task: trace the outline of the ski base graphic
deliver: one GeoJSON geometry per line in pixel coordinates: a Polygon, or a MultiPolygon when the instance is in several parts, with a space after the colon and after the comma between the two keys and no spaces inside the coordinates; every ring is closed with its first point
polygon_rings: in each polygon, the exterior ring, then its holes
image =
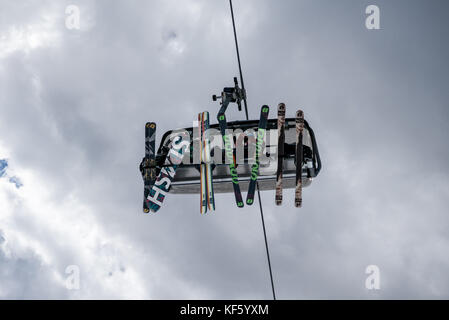
{"type": "Polygon", "coordinates": [[[252,166],[251,173],[251,179],[249,183],[247,196],[246,203],[248,205],[252,205],[254,201],[254,197],[256,185],[257,180],[259,171],[259,159],[262,148],[268,117],[269,111],[269,107],[265,104],[261,109],[260,119],[258,125],[256,147],[256,153],[255,162],[252,166]]]}
{"type": "Polygon", "coordinates": [[[296,177],[295,200],[295,207],[302,207],[302,174],[303,152],[303,148],[302,143],[303,139],[304,119],[304,114],[302,110],[298,110],[296,114],[296,177]]]}
{"type": "Polygon", "coordinates": [[[275,201],[276,205],[281,205],[283,197],[282,193],[283,167],[284,152],[285,132],[285,116],[286,108],[284,103],[280,103],[278,106],[278,118],[277,122],[278,136],[278,161],[276,181],[275,201]]]}
{"type": "Polygon", "coordinates": [[[168,154],[164,164],[154,184],[151,189],[149,194],[147,198],[146,197],[148,207],[150,212],[157,212],[162,205],[167,193],[168,193],[177,169],[181,163],[186,149],[190,144],[186,136],[181,134],[177,136],[173,139],[172,146],[168,154]]]}
{"type": "Polygon", "coordinates": [[[156,179],[155,157],[156,157],[155,147],[155,143],[156,123],[152,122],[148,122],[145,126],[145,155],[143,163],[144,194],[143,208],[144,214],[149,212],[148,202],[146,200],[150,192],[151,187],[154,183],[156,179]]]}
{"type": "Polygon", "coordinates": [[[239,185],[237,170],[234,163],[233,158],[232,135],[226,133],[227,127],[226,118],[224,114],[220,112],[217,117],[219,122],[220,130],[223,137],[224,142],[225,152],[226,158],[229,163],[229,167],[233,186],[237,207],[244,207],[244,205],[239,185]]]}

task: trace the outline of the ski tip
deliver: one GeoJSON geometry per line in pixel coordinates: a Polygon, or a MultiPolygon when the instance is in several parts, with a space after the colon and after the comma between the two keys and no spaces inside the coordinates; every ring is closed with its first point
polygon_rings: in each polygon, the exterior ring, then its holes
{"type": "Polygon", "coordinates": [[[263,105],[261,109],[261,112],[266,113],[270,112],[269,111],[269,106],[267,105],[263,105]]]}
{"type": "Polygon", "coordinates": [[[246,202],[247,205],[252,205],[254,201],[253,199],[247,199],[246,202]]]}
{"type": "Polygon", "coordinates": [[[275,204],[278,206],[282,205],[282,197],[278,196],[276,196],[275,199],[275,204]]]}
{"type": "Polygon", "coordinates": [[[145,196],[144,202],[143,205],[143,212],[145,213],[149,213],[150,211],[149,205],[149,201],[147,199],[148,194],[143,195],[145,196]]]}
{"type": "Polygon", "coordinates": [[[303,111],[299,109],[298,111],[297,109],[296,116],[298,118],[304,118],[304,113],[303,111]]]}
{"type": "Polygon", "coordinates": [[[156,123],[152,122],[147,122],[145,126],[147,127],[145,128],[155,129],[156,127],[156,123]]]}
{"type": "Polygon", "coordinates": [[[239,201],[241,202],[237,202],[237,205],[239,208],[243,208],[244,206],[244,205],[243,201],[239,201]]]}
{"type": "Polygon", "coordinates": [[[300,208],[302,207],[302,200],[298,200],[300,201],[295,201],[295,207],[300,208]]]}
{"type": "Polygon", "coordinates": [[[278,106],[278,110],[281,111],[285,111],[285,104],[283,103],[279,103],[278,106]]]}

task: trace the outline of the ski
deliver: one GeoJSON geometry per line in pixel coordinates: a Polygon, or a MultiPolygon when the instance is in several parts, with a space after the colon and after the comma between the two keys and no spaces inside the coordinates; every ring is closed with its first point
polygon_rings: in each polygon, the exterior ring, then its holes
{"type": "Polygon", "coordinates": [[[201,214],[207,213],[207,191],[206,172],[206,168],[204,156],[204,150],[205,145],[203,135],[204,137],[204,129],[205,129],[203,113],[199,113],[198,116],[199,143],[200,163],[200,210],[201,214]]]}
{"type": "Polygon", "coordinates": [[[227,126],[226,117],[224,113],[225,108],[224,110],[223,106],[219,113],[217,117],[219,124],[220,130],[223,138],[225,150],[226,159],[229,163],[229,167],[235,196],[237,207],[243,207],[244,205],[239,185],[238,176],[235,164],[233,160],[233,139],[232,134],[226,134],[227,126]]]}
{"type": "Polygon", "coordinates": [[[285,115],[286,109],[284,103],[280,103],[278,106],[278,118],[277,122],[278,136],[278,160],[276,182],[276,186],[275,201],[276,205],[281,205],[283,197],[282,193],[283,191],[282,187],[283,171],[284,148],[285,138],[285,115]]]}
{"type": "Polygon", "coordinates": [[[177,169],[181,163],[186,149],[190,144],[189,139],[183,134],[174,137],[170,150],[167,155],[165,161],[157,178],[151,189],[147,198],[150,212],[157,212],[162,205],[166,195],[169,191],[171,183],[175,175],[177,169]]]}
{"type": "Polygon", "coordinates": [[[212,167],[210,155],[210,138],[208,130],[210,127],[209,112],[203,112],[203,120],[204,128],[203,132],[204,142],[204,157],[206,170],[206,175],[207,197],[207,203],[208,207],[211,211],[215,210],[215,202],[213,186],[213,182],[212,167]]]}
{"type": "Polygon", "coordinates": [[[152,122],[148,122],[145,126],[145,158],[144,156],[142,171],[143,169],[144,188],[144,192],[143,211],[148,214],[149,210],[149,203],[147,200],[151,187],[154,183],[156,179],[155,156],[156,156],[155,147],[155,143],[156,123],[152,122]]]}
{"type": "Polygon", "coordinates": [[[296,113],[296,172],[296,178],[295,201],[295,207],[301,207],[302,203],[302,173],[303,151],[303,147],[302,143],[303,139],[304,119],[304,114],[302,110],[298,110],[296,113]]]}
{"type": "Polygon", "coordinates": [[[254,197],[257,179],[258,177],[260,161],[259,158],[262,151],[262,147],[264,139],[267,123],[269,111],[269,107],[265,104],[261,109],[260,118],[257,131],[256,150],[255,161],[251,169],[251,178],[249,184],[246,202],[247,205],[252,205],[254,201],[254,197]]]}

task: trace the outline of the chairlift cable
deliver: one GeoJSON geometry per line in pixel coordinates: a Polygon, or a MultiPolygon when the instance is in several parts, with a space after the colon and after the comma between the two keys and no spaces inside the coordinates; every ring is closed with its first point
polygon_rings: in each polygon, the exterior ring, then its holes
{"type": "MultiPolygon", "coordinates": [[[[230,6],[234,36],[237,57],[240,76],[240,80],[242,88],[243,94],[243,99],[245,110],[246,120],[249,120],[248,113],[247,101],[246,96],[241,65],[237,36],[235,24],[234,13],[233,11],[232,0],[229,0],[230,6]]],[[[257,185],[257,191],[258,195],[260,212],[266,250],[268,265],[273,297],[274,301],[276,298],[273,278],[270,257],[265,225],[264,219],[263,210],[261,199],[259,185],[257,181],[256,187],[257,185]]]]}
{"type": "Polygon", "coordinates": [[[232,0],[229,0],[231,13],[232,21],[236,51],[238,64],[241,84],[243,93],[243,98],[245,109],[246,120],[249,120],[247,103],[246,94],[243,78],[243,75],[241,65],[237,36],[235,22],[233,10],[232,0]]]}

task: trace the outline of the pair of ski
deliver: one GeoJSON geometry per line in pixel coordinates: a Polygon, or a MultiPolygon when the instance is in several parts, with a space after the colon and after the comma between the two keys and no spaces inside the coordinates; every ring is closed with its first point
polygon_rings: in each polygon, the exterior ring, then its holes
{"type": "MultiPolygon", "coordinates": [[[[233,186],[237,207],[243,207],[244,205],[240,189],[236,167],[236,164],[233,155],[233,138],[232,134],[227,134],[227,124],[224,112],[220,112],[217,117],[219,124],[221,133],[223,137],[225,150],[226,160],[228,162],[233,186]]],[[[249,184],[246,202],[247,205],[252,205],[254,201],[255,190],[259,172],[260,160],[260,154],[262,151],[262,147],[267,124],[269,111],[269,107],[265,105],[261,109],[260,119],[259,121],[257,133],[256,150],[255,161],[252,166],[251,171],[251,178],[249,184]]]]}
{"type": "MultiPolygon", "coordinates": [[[[303,153],[302,143],[303,139],[304,121],[304,114],[302,110],[297,110],[295,122],[296,126],[296,150],[295,154],[296,164],[296,175],[295,198],[295,207],[302,207],[302,175],[303,153]]],[[[277,123],[278,129],[278,160],[275,201],[276,205],[281,205],[283,196],[282,195],[283,165],[285,136],[285,115],[286,109],[285,104],[281,103],[278,106],[278,119],[277,123]]]]}
{"type": "Polygon", "coordinates": [[[209,112],[198,113],[199,146],[200,154],[200,183],[201,187],[200,198],[200,202],[201,214],[206,213],[208,209],[211,211],[215,210],[215,205],[213,185],[213,180],[211,164],[210,153],[210,138],[208,134],[208,130],[210,127],[209,112]]]}
{"type": "Polygon", "coordinates": [[[190,144],[187,138],[181,134],[173,138],[171,147],[163,165],[156,179],[156,157],[155,142],[156,124],[153,122],[147,122],[145,128],[145,158],[144,156],[142,167],[144,183],[144,193],[143,210],[145,213],[156,212],[160,209],[167,193],[168,193],[177,169],[181,163],[186,149],[190,144]]]}

